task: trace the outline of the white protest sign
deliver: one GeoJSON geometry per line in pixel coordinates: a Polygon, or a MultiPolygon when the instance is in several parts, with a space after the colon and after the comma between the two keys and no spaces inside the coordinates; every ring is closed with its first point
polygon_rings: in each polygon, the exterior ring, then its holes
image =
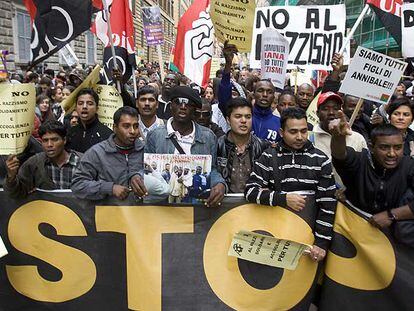
{"type": "Polygon", "coordinates": [[[289,55],[289,42],[276,30],[271,28],[267,28],[262,34],[261,61],[261,74],[263,79],[270,79],[274,86],[278,88],[283,89],[285,85],[286,72],[287,68],[287,63],[289,55]]]}
{"type": "Polygon", "coordinates": [[[340,88],[339,92],[380,103],[388,103],[407,65],[405,62],[398,60],[377,52],[359,46],[353,58],[340,88]]]}
{"type": "Polygon", "coordinates": [[[414,57],[414,39],[413,41],[414,35],[414,3],[404,3],[402,7],[402,19],[401,23],[402,31],[402,53],[404,57],[414,57]]]}
{"type": "MultiPolygon", "coordinates": [[[[297,67],[309,67],[316,70],[331,70],[330,62],[334,53],[339,52],[344,42],[345,32],[346,12],[345,5],[338,5],[324,6],[280,6],[262,7],[256,8],[250,59],[250,66],[253,68],[260,68],[261,45],[262,35],[263,31],[267,28],[273,28],[279,31],[290,42],[290,49],[288,65],[288,69],[293,69],[297,67]]],[[[346,53],[343,58],[346,65],[348,57],[346,53]]]]}

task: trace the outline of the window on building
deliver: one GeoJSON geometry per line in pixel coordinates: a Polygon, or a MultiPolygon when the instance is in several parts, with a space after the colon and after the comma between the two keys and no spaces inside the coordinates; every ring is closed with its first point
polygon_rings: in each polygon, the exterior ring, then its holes
{"type": "Polygon", "coordinates": [[[91,31],[87,31],[85,34],[86,40],[86,64],[89,65],[94,65],[96,62],[97,57],[96,52],[96,39],[94,35],[91,31]]]}
{"type": "Polygon", "coordinates": [[[31,28],[30,15],[23,11],[16,10],[14,22],[15,29],[14,33],[15,51],[17,52],[16,59],[17,62],[30,62],[30,54],[31,32],[31,28]]]}

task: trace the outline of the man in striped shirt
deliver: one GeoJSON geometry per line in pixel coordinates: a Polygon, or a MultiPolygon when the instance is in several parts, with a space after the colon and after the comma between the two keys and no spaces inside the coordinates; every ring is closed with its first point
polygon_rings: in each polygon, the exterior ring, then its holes
{"type": "Polygon", "coordinates": [[[246,185],[245,196],[248,201],[254,203],[273,206],[280,206],[300,213],[305,208],[315,208],[313,215],[316,214],[314,228],[315,242],[310,254],[311,258],[317,261],[323,260],[333,235],[333,225],[336,208],[335,190],[336,190],[331,161],[323,152],[313,146],[308,137],[307,118],[304,110],[297,108],[288,108],[282,112],[280,133],[282,140],[276,147],[267,149],[254,164],[252,172],[246,185]]]}

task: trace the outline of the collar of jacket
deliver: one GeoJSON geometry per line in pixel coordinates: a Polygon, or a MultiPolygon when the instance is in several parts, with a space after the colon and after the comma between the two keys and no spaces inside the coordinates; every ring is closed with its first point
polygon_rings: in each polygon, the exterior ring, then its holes
{"type": "Polygon", "coordinates": [[[306,152],[310,150],[314,147],[311,141],[307,140],[302,148],[298,150],[293,149],[285,144],[285,143],[283,140],[279,142],[278,145],[279,152],[285,151],[290,152],[306,152]]]}
{"type": "MultiPolygon", "coordinates": [[[[114,140],[115,136],[114,132],[106,141],[108,143],[104,145],[105,152],[110,153],[114,153],[118,152],[118,149],[116,147],[115,141],[114,140]]],[[[137,138],[135,141],[135,146],[134,150],[137,151],[139,151],[143,149],[144,148],[144,144],[141,140],[137,138]]]]}
{"type": "MultiPolygon", "coordinates": [[[[230,132],[232,131],[230,129],[225,135],[225,143],[230,146],[232,147],[230,148],[235,148],[236,146],[229,138],[229,136],[228,138],[230,132]]],[[[250,133],[249,139],[247,145],[246,149],[250,148],[251,147],[253,134],[250,133]]]]}
{"type": "MultiPolygon", "coordinates": [[[[195,127],[195,136],[194,141],[200,143],[204,144],[206,143],[205,138],[203,138],[201,134],[202,130],[201,125],[195,122],[193,122],[193,124],[195,127]]],[[[168,135],[167,127],[165,124],[165,129],[167,134],[166,135],[165,137],[168,139],[172,139],[170,138],[176,134],[174,132],[169,134],[168,135]]]]}
{"type": "Polygon", "coordinates": [[[272,111],[270,107],[266,108],[263,108],[256,105],[254,105],[253,108],[253,115],[259,118],[266,118],[273,115],[272,111]]]}
{"type": "Polygon", "coordinates": [[[86,126],[81,122],[78,124],[80,125],[82,129],[86,130],[94,127],[99,123],[100,123],[99,118],[98,120],[98,115],[95,115],[95,119],[90,123],[86,124],[86,126]]]}

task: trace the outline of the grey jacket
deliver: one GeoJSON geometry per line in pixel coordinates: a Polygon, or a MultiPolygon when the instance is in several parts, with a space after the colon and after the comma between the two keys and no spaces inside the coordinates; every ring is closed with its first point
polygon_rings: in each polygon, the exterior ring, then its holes
{"type": "MultiPolygon", "coordinates": [[[[217,139],[215,134],[209,129],[194,122],[195,126],[195,137],[194,142],[191,147],[191,155],[212,155],[212,168],[210,176],[211,176],[211,186],[213,187],[219,183],[226,184],[223,178],[216,168],[217,158],[217,139]]],[[[161,126],[148,133],[145,148],[145,153],[166,154],[174,154],[175,147],[170,138],[172,138],[168,135],[166,126],[161,126]]]]}
{"type": "Polygon", "coordinates": [[[99,200],[112,195],[113,184],[129,186],[130,178],[136,175],[143,176],[143,157],[144,145],[142,141],[137,139],[135,143],[135,151],[127,155],[123,155],[117,149],[114,140],[114,133],[108,139],[93,146],[85,153],[73,177],[71,189],[76,196],[83,199],[95,200],[99,200]]]}

